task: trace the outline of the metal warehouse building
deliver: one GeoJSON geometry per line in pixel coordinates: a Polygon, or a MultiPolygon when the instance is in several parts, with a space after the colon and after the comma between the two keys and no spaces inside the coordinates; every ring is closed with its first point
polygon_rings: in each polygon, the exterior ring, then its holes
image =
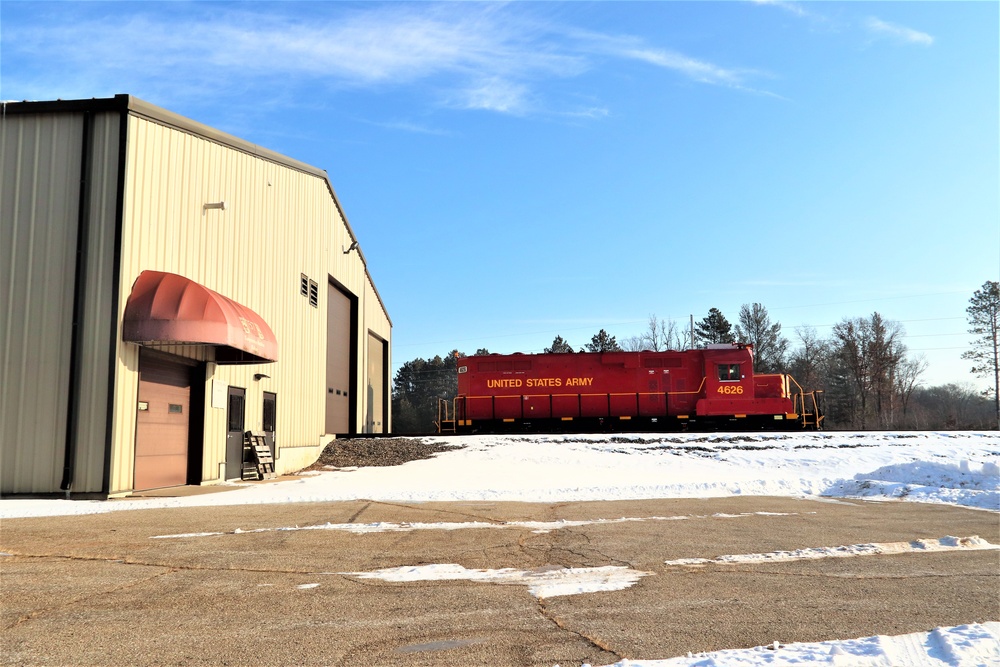
{"type": "Polygon", "coordinates": [[[388,431],[391,321],[368,272],[365,259],[326,173],[126,95],[108,99],[5,103],[0,118],[0,277],[0,494],[61,493],[97,498],[168,486],[211,483],[241,478],[245,430],[264,434],[278,473],[310,465],[334,435],[388,431]]]}

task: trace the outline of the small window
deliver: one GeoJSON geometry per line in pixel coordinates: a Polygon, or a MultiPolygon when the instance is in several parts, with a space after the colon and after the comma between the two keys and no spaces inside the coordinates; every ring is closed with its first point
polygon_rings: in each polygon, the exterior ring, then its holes
{"type": "Polygon", "coordinates": [[[183,414],[183,405],[179,404],[169,404],[168,413],[173,414],[183,414]]]}
{"type": "Polygon", "coordinates": [[[738,381],[741,379],[740,370],[740,364],[718,364],[718,376],[720,381],[738,381]]]}
{"type": "Polygon", "coordinates": [[[318,283],[312,280],[309,280],[308,290],[309,292],[308,296],[310,305],[318,308],[318,283]]]}
{"type": "Polygon", "coordinates": [[[305,274],[300,274],[300,294],[303,296],[308,296],[309,292],[309,277],[305,274]]]}

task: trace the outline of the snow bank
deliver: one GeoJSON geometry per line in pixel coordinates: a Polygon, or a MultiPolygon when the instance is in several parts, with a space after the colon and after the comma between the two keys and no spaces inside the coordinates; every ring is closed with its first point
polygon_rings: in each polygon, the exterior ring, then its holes
{"type": "Polygon", "coordinates": [[[730,650],[696,654],[663,660],[625,660],[606,667],[800,667],[804,665],[840,667],[882,667],[925,666],[986,667],[1000,664],[1000,623],[989,622],[936,629],[931,631],[895,636],[876,636],[858,639],[784,645],[777,641],[772,645],[748,649],[730,650]]]}
{"type": "Polygon", "coordinates": [[[759,495],[804,497],[825,495],[947,503],[996,511],[1000,509],[1000,433],[874,433],[824,432],[784,434],[671,434],[524,436],[465,436],[435,439],[463,447],[396,467],[376,467],[327,472],[273,483],[231,483],[233,491],[176,498],[139,498],[109,501],[0,500],[0,518],[79,514],[151,508],[311,502],[364,499],[412,502],[443,501],[508,501],[547,502],[759,495]]]}

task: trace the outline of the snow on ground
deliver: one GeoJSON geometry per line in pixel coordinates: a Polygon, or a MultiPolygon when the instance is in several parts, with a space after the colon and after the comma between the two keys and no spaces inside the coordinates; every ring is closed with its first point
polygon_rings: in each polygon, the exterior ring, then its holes
{"type": "Polygon", "coordinates": [[[674,434],[514,436],[459,436],[440,440],[463,447],[400,466],[335,470],[273,483],[232,483],[233,491],[184,497],[85,501],[0,499],[0,518],[81,514],[135,509],[371,499],[413,502],[482,500],[543,502],[754,495],[809,497],[826,495],[946,503],[1000,511],[1000,432],[887,433],[811,432],[788,434],[674,434]]]}
{"type": "Polygon", "coordinates": [[[821,666],[842,667],[910,667],[914,666],[941,667],[946,665],[994,667],[1000,664],[1000,622],[983,623],[936,629],[930,632],[891,636],[876,636],[859,639],[811,643],[775,644],[750,649],[728,650],[690,655],[664,660],[626,660],[607,667],[783,667],[821,666]]]}
{"type": "MultiPolygon", "coordinates": [[[[784,434],[673,434],[522,436],[466,436],[441,439],[460,448],[399,466],[333,470],[270,483],[231,483],[227,492],[168,498],[154,497],[101,501],[0,499],[0,518],[55,516],[157,508],[331,501],[362,499],[415,502],[438,501],[510,501],[543,502],[760,495],[800,497],[824,496],[945,503],[1000,513],[1000,433],[868,433],[828,432],[784,434]]],[[[621,662],[619,667],[742,667],[798,665],[1000,665],[1000,623],[988,622],[907,635],[729,650],[668,659],[621,662]]],[[[463,579],[503,585],[525,585],[537,597],[625,589],[649,574],[616,567],[528,570],[469,570],[454,564],[433,564],[343,575],[394,580],[463,579]]],[[[680,520],[694,517],[612,517],[585,522],[507,522],[335,524],[155,536],[160,539],[237,539],[240,534],[276,530],[339,530],[358,533],[416,530],[501,529],[517,528],[545,532],[585,523],[680,520]]],[[[975,537],[948,537],[904,543],[814,547],[794,552],[719,556],[709,562],[733,563],[998,547],[975,537]]],[[[720,520],[734,520],[746,515],[712,515],[720,520]]],[[[704,565],[700,562],[667,563],[679,567],[704,565]]]]}

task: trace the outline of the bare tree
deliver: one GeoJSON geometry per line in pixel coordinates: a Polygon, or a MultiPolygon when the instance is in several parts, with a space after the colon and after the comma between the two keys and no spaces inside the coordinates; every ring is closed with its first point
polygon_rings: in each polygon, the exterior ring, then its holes
{"type": "Polygon", "coordinates": [[[654,314],[650,314],[646,331],[638,337],[642,343],[641,350],[661,351],[682,349],[684,345],[682,333],[675,322],[669,319],[660,319],[654,314]]]}
{"type": "Polygon", "coordinates": [[[853,395],[846,398],[852,407],[851,422],[863,429],[873,422],[880,427],[888,427],[894,423],[897,380],[901,365],[905,358],[906,348],[902,343],[903,329],[898,322],[884,320],[877,311],[869,318],[846,319],[834,326],[833,331],[837,357],[842,366],[844,379],[853,395]]]}
{"type": "Polygon", "coordinates": [[[761,373],[776,373],[783,369],[789,341],[782,336],[780,323],[772,323],[766,308],[759,303],[742,304],[739,315],[739,323],[735,328],[736,340],[753,345],[754,353],[754,371],[761,373]]]}
{"type": "Polygon", "coordinates": [[[801,345],[789,356],[787,369],[803,387],[822,390],[826,389],[826,380],[829,373],[829,364],[831,353],[831,346],[830,342],[819,337],[815,329],[811,327],[801,327],[794,329],[801,345]]]}
{"type": "Polygon", "coordinates": [[[647,350],[646,339],[645,335],[635,335],[622,339],[619,343],[619,345],[623,351],[634,352],[638,352],[647,350]]]}
{"type": "Polygon", "coordinates": [[[919,384],[919,378],[927,369],[929,362],[922,356],[914,359],[906,359],[901,363],[897,373],[895,390],[899,398],[900,407],[902,412],[901,418],[908,421],[908,412],[911,396],[919,384]]]}

